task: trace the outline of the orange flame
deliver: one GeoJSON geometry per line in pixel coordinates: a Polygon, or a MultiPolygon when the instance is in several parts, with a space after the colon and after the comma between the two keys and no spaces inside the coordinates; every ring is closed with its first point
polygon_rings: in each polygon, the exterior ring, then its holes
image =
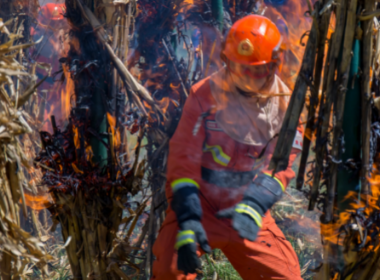
{"type": "Polygon", "coordinates": [[[109,125],[109,127],[110,131],[109,131],[112,135],[112,142],[114,146],[114,147],[118,148],[120,146],[121,142],[120,132],[117,128],[115,132],[116,123],[116,119],[112,115],[107,112],[107,118],[109,125]]]}
{"type": "Polygon", "coordinates": [[[158,101],[158,100],[156,101],[158,104],[163,113],[166,114],[167,110],[169,107],[170,103],[170,99],[167,97],[166,97],[162,98],[162,99],[158,101]]]}
{"type": "Polygon", "coordinates": [[[68,119],[70,114],[71,104],[71,96],[73,96],[74,90],[74,83],[69,74],[65,66],[63,68],[66,79],[66,88],[61,90],[61,106],[62,118],[64,119],[68,119]]]}
{"type": "Polygon", "coordinates": [[[80,149],[80,141],[78,129],[77,127],[73,125],[74,140],[74,144],[76,148],[76,149],[80,149]]]}
{"type": "Polygon", "coordinates": [[[346,224],[350,219],[350,213],[348,212],[344,212],[339,214],[339,220],[335,223],[324,224],[322,223],[320,224],[321,228],[321,233],[325,241],[328,241],[334,244],[337,244],[342,245],[343,239],[339,237],[339,231],[341,227],[342,226],[346,224]]]}
{"type": "Polygon", "coordinates": [[[31,209],[40,211],[49,207],[52,205],[52,200],[50,194],[46,193],[37,195],[30,195],[26,193],[24,195],[25,197],[26,205],[31,208],[31,209]]]}
{"type": "Polygon", "coordinates": [[[92,162],[93,153],[92,148],[89,144],[86,148],[86,159],[88,162],[92,162]]]}
{"type": "MultiPolygon", "coordinates": [[[[368,217],[376,210],[380,210],[378,205],[380,196],[380,175],[377,169],[376,165],[374,165],[374,170],[371,176],[368,180],[370,185],[372,194],[368,195],[362,194],[358,197],[358,193],[353,191],[349,191],[343,200],[351,201],[350,208],[340,214],[337,222],[332,224],[325,225],[321,224],[321,232],[325,240],[329,241],[332,243],[337,244],[338,242],[339,229],[343,226],[356,221],[350,221],[352,218],[350,214],[361,208],[365,210],[363,212],[366,217],[368,217]]],[[[341,237],[339,240],[339,244],[342,245],[343,240],[341,237]]],[[[368,249],[374,249],[370,245],[368,249]]],[[[371,238],[367,237],[367,242],[371,238]]]]}
{"type": "Polygon", "coordinates": [[[71,164],[75,172],[79,174],[84,174],[84,172],[77,167],[75,163],[73,163],[71,164]]]}

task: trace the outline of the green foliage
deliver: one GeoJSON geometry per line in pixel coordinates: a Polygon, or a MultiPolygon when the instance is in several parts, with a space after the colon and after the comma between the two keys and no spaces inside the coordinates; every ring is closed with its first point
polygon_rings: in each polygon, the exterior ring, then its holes
{"type": "Polygon", "coordinates": [[[206,254],[206,255],[202,257],[203,267],[203,275],[200,275],[201,278],[196,278],[204,280],[213,279],[214,273],[216,272],[218,276],[217,280],[218,279],[229,280],[240,280],[242,279],[236,271],[231,264],[219,249],[215,249],[213,253],[214,257],[219,260],[213,260],[211,255],[206,254]]]}

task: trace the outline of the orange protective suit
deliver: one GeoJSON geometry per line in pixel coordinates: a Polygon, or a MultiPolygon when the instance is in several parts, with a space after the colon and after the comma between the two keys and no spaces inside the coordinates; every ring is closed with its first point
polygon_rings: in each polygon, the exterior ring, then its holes
{"type": "MultiPolygon", "coordinates": [[[[247,185],[258,172],[269,172],[267,168],[275,146],[275,141],[271,141],[266,150],[264,157],[258,158],[264,147],[244,144],[234,140],[223,131],[215,120],[215,110],[216,102],[211,92],[209,77],[193,86],[184,108],[183,114],[175,134],[170,142],[166,191],[167,198],[170,206],[172,195],[172,190],[170,185],[173,181],[184,178],[196,181],[200,187],[200,197],[203,213],[202,224],[206,232],[211,247],[221,249],[244,280],[267,279],[301,280],[298,259],[291,245],[285,238],[268,211],[263,218],[263,226],[255,242],[242,239],[232,227],[229,219],[218,220],[215,215],[219,210],[231,207],[240,202],[247,185]],[[220,179],[216,183],[215,174],[220,179]]],[[[178,227],[175,212],[168,206],[167,215],[154,246],[153,250],[156,260],[153,265],[153,279],[164,280],[175,280],[195,279],[195,274],[185,275],[177,270],[177,254],[174,248],[178,227]]],[[[290,158],[289,168],[275,175],[285,187],[295,175],[292,169],[291,165],[300,149],[293,148],[290,158]]]]}

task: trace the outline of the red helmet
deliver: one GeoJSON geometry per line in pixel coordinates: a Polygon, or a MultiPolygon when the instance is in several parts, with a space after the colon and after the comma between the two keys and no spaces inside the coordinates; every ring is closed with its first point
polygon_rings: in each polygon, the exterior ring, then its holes
{"type": "Polygon", "coordinates": [[[62,2],[62,4],[49,3],[43,6],[42,6],[39,12],[38,20],[41,24],[46,25],[50,24],[52,20],[53,21],[59,21],[64,19],[64,14],[66,10],[66,6],[62,2]]]}
{"type": "MultiPolygon", "coordinates": [[[[37,21],[38,21],[39,28],[45,29],[49,29],[53,30],[66,22],[64,16],[63,16],[66,10],[66,8],[65,4],[60,4],[48,3],[40,8],[37,21]]],[[[38,26],[36,31],[36,29],[32,27],[31,30],[31,35],[35,36],[38,32],[38,26]]]]}
{"type": "Polygon", "coordinates": [[[235,22],[231,28],[227,36],[223,53],[231,61],[242,64],[253,65],[262,65],[278,60],[274,57],[274,53],[280,50],[282,40],[281,35],[277,27],[272,21],[265,17],[257,15],[249,15],[235,22]]]}

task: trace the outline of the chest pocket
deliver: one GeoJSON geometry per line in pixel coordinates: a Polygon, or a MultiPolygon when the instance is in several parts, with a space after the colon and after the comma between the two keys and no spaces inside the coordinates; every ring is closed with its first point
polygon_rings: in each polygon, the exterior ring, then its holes
{"type": "Polygon", "coordinates": [[[213,120],[208,119],[205,122],[206,133],[207,137],[203,148],[203,152],[210,161],[211,159],[215,163],[219,166],[227,167],[231,160],[231,156],[233,152],[233,146],[231,142],[228,138],[229,138],[224,132],[222,128],[213,120]]]}
{"type": "Polygon", "coordinates": [[[223,166],[228,166],[229,163],[231,159],[231,157],[224,153],[222,147],[218,145],[215,145],[211,146],[206,143],[204,148],[203,150],[204,154],[206,152],[210,152],[215,162],[223,166]]]}

